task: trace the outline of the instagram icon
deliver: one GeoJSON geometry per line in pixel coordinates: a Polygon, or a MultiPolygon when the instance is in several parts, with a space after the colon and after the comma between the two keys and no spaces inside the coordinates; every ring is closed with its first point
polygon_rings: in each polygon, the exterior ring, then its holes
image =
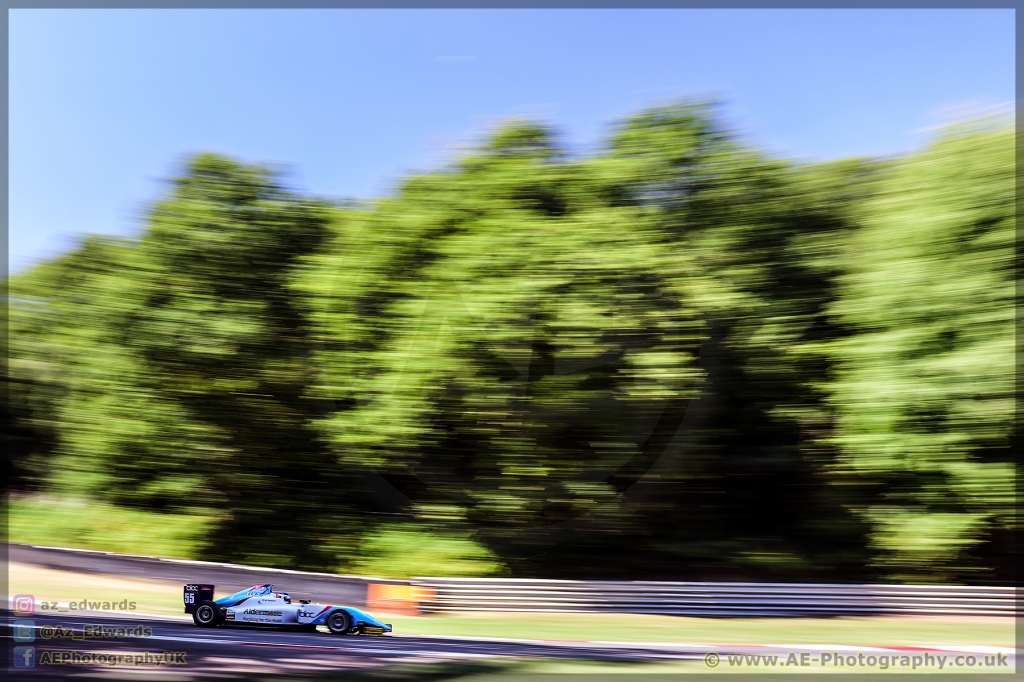
{"type": "Polygon", "coordinates": [[[34,614],[34,595],[13,595],[13,610],[16,616],[30,616],[34,614]]]}

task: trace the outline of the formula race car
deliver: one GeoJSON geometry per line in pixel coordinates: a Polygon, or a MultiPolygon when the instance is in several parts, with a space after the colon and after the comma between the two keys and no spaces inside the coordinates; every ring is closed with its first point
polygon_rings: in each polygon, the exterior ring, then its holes
{"type": "Polygon", "coordinates": [[[288,594],[273,591],[273,586],[268,584],[258,585],[215,600],[214,595],[214,585],[189,584],[184,586],[184,598],[185,612],[191,614],[196,625],[202,627],[213,627],[223,624],[246,624],[286,626],[308,631],[316,631],[317,626],[325,625],[332,634],[366,634],[381,635],[392,631],[392,625],[384,623],[357,608],[346,606],[322,605],[303,600],[294,605],[288,594]]]}

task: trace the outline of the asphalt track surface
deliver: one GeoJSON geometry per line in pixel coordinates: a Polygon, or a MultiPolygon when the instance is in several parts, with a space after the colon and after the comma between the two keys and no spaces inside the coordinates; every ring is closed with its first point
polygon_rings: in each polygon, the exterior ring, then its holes
{"type": "MultiPolygon", "coordinates": [[[[16,647],[33,647],[33,668],[19,671],[18,679],[74,679],[113,671],[101,663],[47,664],[43,661],[66,659],[82,653],[107,655],[162,656],[168,651],[175,662],[156,666],[143,663],[135,669],[149,678],[169,675],[179,679],[198,679],[223,675],[272,674],[368,670],[404,663],[450,663],[502,658],[582,659],[612,661],[643,661],[701,659],[706,652],[682,645],[628,644],[578,642],[554,642],[398,635],[373,636],[333,635],[324,630],[314,633],[292,631],[284,628],[233,625],[199,629],[189,621],[134,617],[129,618],[99,614],[37,615],[19,620],[31,620],[35,639],[31,642],[12,642],[16,647]],[[107,629],[107,635],[85,637],[86,630],[96,634],[99,625],[107,629]],[[109,629],[119,627],[142,636],[125,636],[109,629]]],[[[11,643],[14,618],[8,617],[5,639],[11,643]]],[[[122,662],[115,669],[123,673],[136,666],[122,662]]]]}

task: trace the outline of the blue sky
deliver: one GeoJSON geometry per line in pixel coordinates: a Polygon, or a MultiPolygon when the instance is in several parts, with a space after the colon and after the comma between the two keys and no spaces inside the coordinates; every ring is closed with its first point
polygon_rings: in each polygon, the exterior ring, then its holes
{"type": "Polygon", "coordinates": [[[1007,105],[1014,101],[1014,10],[679,10],[11,10],[9,28],[9,263],[13,272],[70,248],[85,233],[136,234],[148,204],[159,197],[187,154],[208,150],[285,167],[292,187],[333,198],[368,198],[389,193],[405,173],[438,165],[501,118],[534,115],[558,127],[571,147],[581,151],[597,146],[615,120],[650,105],[685,96],[721,98],[729,126],[772,153],[814,159],[899,153],[918,146],[952,108],[1007,105]]]}

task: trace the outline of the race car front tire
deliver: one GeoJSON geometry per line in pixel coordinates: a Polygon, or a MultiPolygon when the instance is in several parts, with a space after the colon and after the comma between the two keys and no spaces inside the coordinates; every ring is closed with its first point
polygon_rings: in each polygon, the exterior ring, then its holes
{"type": "Polygon", "coordinates": [[[333,634],[346,634],[351,626],[351,622],[347,613],[338,609],[329,615],[326,624],[329,630],[333,634]]]}
{"type": "Polygon", "coordinates": [[[195,625],[202,627],[212,627],[217,626],[220,620],[219,613],[219,608],[213,601],[204,601],[197,604],[192,614],[195,625]]]}

